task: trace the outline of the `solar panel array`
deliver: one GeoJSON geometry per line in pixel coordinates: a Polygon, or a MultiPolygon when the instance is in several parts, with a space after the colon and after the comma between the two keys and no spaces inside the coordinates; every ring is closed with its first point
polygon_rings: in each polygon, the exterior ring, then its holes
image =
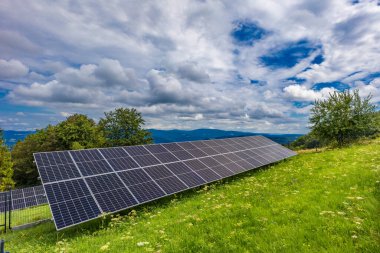
{"type": "MultiPolygon", "coordinates": [[[[16,210],[23,209],[47,203],[47,200],[44,189],[42,185],[38,186],[30,187],[25,188],[12,190],[7,192],[0,192],[0,213],[5,211],[5,205],[9,205],[8,201],[12,200],[11,205],[11,210],[16,210]],[[7,194],[7,197],[4,195],[7,194]]],[[[7,206],[7,210],[9,210],[9,206],[7,206]]]]}
{"type": "Polygon", "coordinates": [[[116,212],[166,196],[208,183],[287,158],[296,154],[292,151],[262,136],[255,136],[213,140],[132,146],[82,150],[39,153],[34,154],[35,159],[47,196],[57,230],[72,226],[98,217],[102,213],[116,212]]]}

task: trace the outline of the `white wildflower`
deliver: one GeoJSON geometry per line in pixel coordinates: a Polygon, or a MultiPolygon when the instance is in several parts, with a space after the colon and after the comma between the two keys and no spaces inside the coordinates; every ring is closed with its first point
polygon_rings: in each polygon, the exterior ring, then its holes
{"type": "Polygon", "coordinates": [[[139,242],[138,241],[137,246],[141,247],[149,244],[149,242],[145,242],[147,241],[143,242],[139,242]]]}

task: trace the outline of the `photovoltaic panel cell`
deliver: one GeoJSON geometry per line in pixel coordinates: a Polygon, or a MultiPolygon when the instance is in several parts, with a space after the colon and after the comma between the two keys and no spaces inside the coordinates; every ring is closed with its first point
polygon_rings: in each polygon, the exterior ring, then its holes
{"type": "Polygon", "coordinates": [[[219,163],[224,164],[231,162],[232,161],[225,156],[226,155],[220,154],[222,155],[217,155],[212,157],[219,162],[219,163]]]}
{"type": "Polygon", "coordinates": [[[8,196],[8,194],[7,196],[8,192],[0,192],[0,213],[5,212],[5,211],[7,207],[8,210],[8,206],[6,207],[7,203],[6,204],[6,200],[8,196]]]}
{"type": "Polygon", "coordinates": [[[29,197],[34,196],[34,189],[32,188],[25,188],[24,187],[23,192],[24,197],[29,197]]]}
{"type": "Polygon", "coordinates": [[[105,192],[100,192],[102,193],[95,194],[95,197],[103,211],[104,212],[113,212],[123,210],[136,205],[138,203],[131,194],[126,188],[118,188],[120,189],[116,189],[105,192]]]}
{"type": "Polygon", "coordinates": [[[200,158],[199,161],[200,161],[205,164],[205,165],[209,167],[212,167],[217,166],[222,164],[220,163],[212,157],[203,157],[205,158],[200,158]]]}
{"type": "Polygon", "coordinates": [[[250,170],[248,169],[252,168],[252,165],[246,161],[245,160],[241,160],[234,163],[238,164],[240,166],[245,170],[250,170]]]}
{"type": "Polygon", "coordinates": [[[138,200],[141,203],[147,202],[164,196],[166,195],[156,183],[152,181],[148,181],[148,182],[143,183],[130,186],[130,189],[134,195],[138,200]]]}
{"type": "Polygon", "coordinates": [[[168,194],[171,194],[177,192],[182,191],[188,188],[187,185],[186,185],[179,179],[177,177],[171,176],[172,177],[167,177],[162,179],[156,180],[157,184],[168,194]]]}
{"type": "Polygon", "coordinates": [[[230,151],[228,149],[222,146],[217,146],[212,148],[217,151],[219,153],[227,153],[230,151]]]}
{"type": "Polygon", "coordinates": [[[46,204],[47,203],[47,199],[45,195],[37,195],[36,198],[37,202],[37,206],[38,205],[46,204]]]}
{"type": "Polygon", "coordinates": [[[200,149],[196,148],[195,149],[191,149],[187,150],[192,156],[197,158],[199,157],[203,157],[208,156],[207,154],[200,149]]]}
{"type": "Polygon", "coordinates": [[[232,171],[236,174],[240,173],[245,171],[246,170],[235,162],[230,162],[232,163],[229,163],[225,165],[228,169],[232,171]]]}
{"type": "Polygon", "coordinates": [[[203,152],[210,156],[211,155],[215,155],[220,153],[213,148],[209,147],[203,147],[205,148],[200,148],[203,152]]]}
{"type": "Polygon", "coordinates": [[[211,168],[211,169],[219,175],[223,177],[228,177],[234,175],[234,172],[230,170],[226,167],[222,165],[218,165],[211,168]]]}
{"type": "Polygon", "coordinates": [[[155,154],[160,153],[164,153],[169,151],[162,146],[163,145],[157,144],[155,145],[146,145],[145,148],[149,150],[151,153],[155,154]]]}
{"type": "Polygon", "coordinates": [[[174,156],[175,155],[178,159],[182,160],[185,160],[194,158],[195,157],[188,152],[184,150],[182,151],[178,151],[172,152],[174,156]]]}
{"type": "Polygon", "coordinates": [[[80,174],[78,170],[74,164],[68,164],[64,165],[60,165],[47,167],[39,167],[40,176],[43,183],[53,182],[58,181],[74,178],[80,177],[80,174]]]}
{"type": "Polygon", "coordinates": [[[136,156],[147,155],[151,153],[147,150],[147,149],[142,146],[125,146],[127,147],[123,147],[126,152],[127,150],[127,153],[131,156],[136,156]]]}
{"type": "MultiPolygon", "coordinates": [[[[175,143],[145,145],[72,151],[38,153],[34,156],[47,194],[57,229],[61,229],[96,217],[103,212],[114,212],[125,209],[200,185],[218,180],[295,155],[295,153],[268,139],[260,136],[252,136],[224,139],[175,143]]],[[[18,204],[25,206],[38,203],[40,198],[29,199],[23,196],[24,200],[18,204]]]]}
{"type": "Polygon", "coordinates": [[[108,159],[109,164],[111,165],[114,170],[119,171],[131,169],[136,168],[140,167],[139,166],[131,157],[120,157],[122,158],[118,158],[108,159]]]}
{"type": "Polygon", "coordinates": [[[101,212],[85,183],[83,179],[77,179],[73,180],[54,183],[45,185],[45,189],[57,229],[59,229],[73,225],[97,217],[101,212]]]}
{"type": "Polygon", "coordinates": [[[74,179],[76,180],[72,180],[55,183],[45,185],[45,189],[47,196],[49,199],[50,204],[53,204],[66,201],[67,199],[71,199],[78,198],[91,195],[89,190],[86,185],[84,181],[84,179],[74,179]]]}
{"type": "Polygon", "coordinates": [[[162,163],[166,163],[178,161],[177,157],[174,155],[168,152],[164,152],[166,153],[162,153],[154,154],[154,156],[162,163]]]}
{"type": "Polygon", "coordinates": [[[197,141],[199,142],[193,142],[192,144],[196,147],[201,149],[207,147],[209,147],[206,143],[202,141],[197,141]]]}
{"type": "Polygon", "coordinates": [[[70,151],[70,153],[76,163],[81,162],[83,163],[86,162],[92,162],[101,160],[105,160],[103,158],[97,149],[92,149],[94,150],[82,150],[70,151]]]}
{"type": "Polygon", "coordinates": [[[138,203],[116,174],[108,174],[104,175],[91,177],[85,179],[89,185],[90,189],[93,193],[103,212],[113,212],[119,210],[125,209],[132,206],[136,205],[138,203]]]}
{"type": "Polygon", "coordinates": [[[36,206],[37,204],[37,199],[35,197],[31,196],[32,197],[26,197],[25,200],[25,206],[28,207],[36,206]]]}
{"type": "Polygon", "coordinates": [[[195,171],[203,169],[208,168],[207,166],[198,160],[196,159],[192,159],[194,160],[188,160],[183,162],[185,165],[194,171],[195,171]]]}
{"type": "Polygon", "coordinates": [[[229,143],[228,139],[216,139],[218,140],[213,140],[217,143],[219,144],[217,145],[225,146],[223,145],[228,145],[229,143]]]}
{"type": "Polygon", "coordinates": [[[183,148],[176,143],[165,143],[167,144],[162,144],[163,147],[170,151],[180,151],[184,150],[183,148]]]}
{"type": "Polygon", "coordinates": [[[45,152],[43,153],[39,153],[35,155],[35,159],[37,166],[50,166],[64,164],[68,164],[73,162],[69,154],[69,151],[60,151],[53,153],[49,153],[45,152]]]}
{"type": "Polygon", "coordinates": [[[67,227],[84,222],[85,221],[90,220],[96,218],[101,214],[94,200],[91,196],[86,196],[76,199],[68,199],[67,201],[54,204],[50,205],[55,224],[57,229],[61,229],[67,227]]]}
{"type": "Polygon", "coordinates": [[[197,147],[193,144],[189,142],[181,142],[183,143],[178,143],[179,146],[185,150],[196,149],[197,147]]]}
{"type": "Polygon", "coordinates": [[[156,159],[153,155],[149,154],[145,155],[139,156],[134,156],[133,159],[142,167],[153,165],[160,164],[160,161],[156,159]]]}
{"type": "Polygon", "coordinates": [[[12,190],[12,199],[18,199],[22,198],[20,199],[24,198],[23,189],[15,189],[17,190],[12,190]]]}
{"type": "Polygon", "coordinates": [[[212,140],[206,140],[208,141],[204,141],[208,146],[213,147],[220,146],[216,141],[212,140]]]}
{"type": "Polygon", "coordinates": [[[128,170],[130,171],[126,171],[118,173],[121,178],[127,186],[135,185],[136,184],[140,184],[146,182],[151,181],[151,179],[147,173],[143,170],[128,170]]]}
{"type": "Polygon", "coordinates": [[[208,182],[210,182],[221,179],[222,177],[215,173],[213,170],[209,169],[203,169],[201,170],[197,170],[199,171],[195,172],[208,182]]]}
{"type": "Polygon", "coordinates": [[[166,167],[170,170],[176,175],[192,172],[193,171],[182,162],[174,162],[176,163],[172,163],[166,164],[166,167]]]}
{"type": "Polygon", "coordinates": [[[9,191],[4,192],[0,192],[0,213],[5,211],[5,205],[7,205],[7,210],[12,209],[10,210],[15,210],[22,209],[39,205],[46,204],[47,200],[45,194],[42,184],[41,186],[28,187],[20,189],[16,189],[9,191]]]}
{"type": "Polygon", "coordinates": [[[228,159],[232,161],[237,161],[242,159],[234,153],[227,153],[229,154],[225,154],[225,157],[229,158],[228,159]]]}
{"type": "Polygon", "coordinates": [[[197,174],[194,172],[188,172],[190,173],[186,173],[178,175],[178,179],[179,178],[189,187],[193,187],[201,185],[206,183],[206,181],[197,174]]]}
{"type": "Polygon", "coordinates": [[[112,172],[112,169],[105,160],[93,160],[95,161],[78,162],[76,163],[83,176],[87,176],[106,173],[112,172]]]}
{"type": "Polygon", "coordinates": [[[86,181],[91,191],[95,194],[103,192],[107,192],[116,189],[125,188],[123,183],[118,177],[116,174],[106,174],[104,175],[96,176],[85,178],[86,181]]]}
{"type": "Polygon", "coordinates": [[[173,173],[169,170],[163,165],[156,165],[158,166],[153,166],[144,168],[143,170],[149,175],[150,175],[153,180],[154,180],[171,176],[173,176],[173,173]]]}
{"type": "Polygon", "coordinates": [[[252,158],[248,158],[244,160],[251,164],[252,168],[256,168],[265,165],[259,162],[261,161],[256,160],[258,159],[252,158]]]}
{"type": "Polygon", "coordinates": [[[25,199],[15,199],[13,200],[12,201],[12,210],[25,209],[27,207],[25,201],[25,199]]]}
{"type": "Polygon", "coordinates": [[[122,158],[128,158],[129,156],[125,150],[121,147],[116,147],[114,148],[107,148],[99,149],[99,150],[106,159],[110,159],[115,158],[119,159],[122,158]]]}

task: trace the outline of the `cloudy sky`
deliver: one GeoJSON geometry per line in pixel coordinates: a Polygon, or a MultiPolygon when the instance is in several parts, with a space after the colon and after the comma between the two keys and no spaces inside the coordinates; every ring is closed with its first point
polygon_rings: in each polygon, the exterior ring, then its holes
{"type": "Polygon", "coordinates": [[[23,0],[0,0],[0,126],[5,129],[23,130],[40,128],[59,122],[72,113],[84,113],[97,120],[107,111],[120,107],[134,107],[141,111],[149,128],[170,129],[218,128],[258,132],[285,133],[303,133],[308,131],[307,120],[314,99],[322,99],[334,90],[359,89],[361,96],[373,94],[373,102],[380,104],[380,1],[320,0],[301,1],[297,0],[277,1],[264,0],[240,1],[175,0],[169,1],[77,1],[23,0]]]}

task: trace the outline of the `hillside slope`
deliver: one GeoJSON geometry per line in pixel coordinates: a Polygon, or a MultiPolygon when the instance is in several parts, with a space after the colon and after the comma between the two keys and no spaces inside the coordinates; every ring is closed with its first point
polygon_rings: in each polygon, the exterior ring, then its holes
{"type": "Polygon", "coordinates": [[[123,217],[114,217],[111,222],[106,218],[56,233],[52,222],[32,228],[2,235],[6,240],[6,249],[12,252],[322,252],[380,252],[380,221],[379,217],[380,205],[380,141],[369,144],[318,153],[306,153],[261,170],[246,173],[236,177],[143,206],[123,217]]]}

